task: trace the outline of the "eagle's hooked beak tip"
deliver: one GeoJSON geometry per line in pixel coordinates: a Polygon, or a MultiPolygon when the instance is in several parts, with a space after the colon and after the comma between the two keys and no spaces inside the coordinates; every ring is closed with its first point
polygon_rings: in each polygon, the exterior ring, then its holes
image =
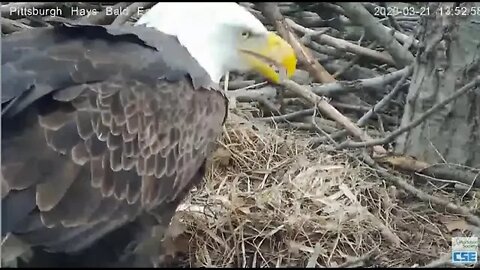
{"type": "Polygon", "coordinates": [[[272,53],[271,59],[275,61],[280,64],[279,68],[283,68],[285,72],[286,77],[289,78],[293,76],[296,70],[297,58],[295,52],[290,44],[285,40],[276,34],[274,33],[270,33],[268,38],[272,53]]]}
{"type": "Polygon", "coordinates": [[[243,51],[246,53],[247,59],[253,69],[269,80],[275,83],[281,83],[282,80],[293,76],[296,70],[297,58],[294,50],[289,43],[278,35],[272,32],[269,32],[266,38],[266,42],[261,42],[261,44],[256,44],[254,49],[243,51]]]}

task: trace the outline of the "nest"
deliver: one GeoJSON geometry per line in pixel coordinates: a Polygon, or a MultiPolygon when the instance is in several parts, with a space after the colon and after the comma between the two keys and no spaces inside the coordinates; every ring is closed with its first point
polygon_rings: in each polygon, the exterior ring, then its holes
{"type": "Polygon", "coordinates": [[[305,267],[368,266],[401,267],[426,264],[437,258],[450,255],[450,237],[453,232],[464,232],[468,225],[458,216],[434,210],[428,205],[387,183],[372,170],[345,152],[329,152],[309,148],[309,137],[299,132],[277,129],[235,117],[229,117],[219,147],[211,159],[204,185],[194,190],[180,207],[172,222],[167,243],[171,254],[177,254],[175,265],[186,267],[305,267]]]}
{"type": "MultiPolygon", "coordinates": [[[[411,75],[411,58],[425,56],[420,44],[436,49],[445,34],[432,26],[425,30],[424,16],[390,16],[388,24],[369,23],[380,19],[374,13],[384,7],[373,3],[335,5],[328,3],[269,3],[257,4],[242,2],[245,7],[268,27],[280,33],[292,33],[294,48],[300,56],[299,68],[291,82],[287,80],[282,87],[264,86],[263,79],[257,76],[233,74],[227,87],[232,108],[256,101],[255,117],[240,117],[231,113],[217,150],[211,158],[204,183],[189,194],[173,219],[165,242],[172,265],[187,267],[387,267],[442,266],[450,262],[451,237],[480,235],[480,201],[478,169],[459,166],[435,166],[420,158],[418,162],[406,157],[391,157],[384,168],[391,175],[398,175],[400,180],[394,181],[361,160],[362,150],[345,141],[346,131],[365,142],[374,140],[361,137],[363,129],[374,139],[399,130],[405,108],[419,112],[415,119],[430,119],[435,111],[430,109],[422,113],[414,108],[429,108],[436,100],[413,101],[406,98],[409,86],[412,94],[422,88],[425,97],[449,96],[442,106],[435,105],[437,114],[442,107],[469,91],[468,83],[450,96],[450,89],[442,93],[420,82],[437,82],[431,85],[443,85],[443,79],[423,73],[411,75]],[[260,119],[273,116],[284,119],[276,126],[270,126],[260,119]],[[330,142],[346,144],[342,151],[328,148],[330,142]],[[330,103],[319,96],[333,98],[330,103]],[[412,178],[422,173],[423,179],[412,178]],[[434,34],[431,38],[422,32],[434,34]],[[321,116],[317,118],[317,106],[321,116]]],[[[134,11],[143,6],[146,11],[153,3],[100,2],[95,4],[79,2],[74,5],[103,10],[96,15],[79,17],[66,11],[63,15],[69,20],[100,24],[132,24],[140,15],[133,12],[119,16],[105,13],[106,6],[118,9],[129,7],[134,11]]],[[[49,15],[44,21],[10,15],[2,20],[2,34],[48,25],[49,15]]],[[[429,57],[431,62],[415,61],[420,70],[443,61],[442,57],[429,57]]],[[[463,69],[449,68],[450,76],[469,73],[463,69]]],[[[35,3],[38,8],[51,8],[51,3],[35,3]]],[[[73,5],[61,3],[53,5],[69,10],[73,5]]],[[[5,5],[3,11],[10,9],[5,5]]]]}

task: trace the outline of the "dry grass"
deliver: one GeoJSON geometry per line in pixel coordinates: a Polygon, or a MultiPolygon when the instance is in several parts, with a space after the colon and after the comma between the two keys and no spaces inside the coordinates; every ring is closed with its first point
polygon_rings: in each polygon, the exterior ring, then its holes
{"type": "Polygon", "coordinates": [[[180,208],[172,224],[170,248],[174,251],[183,252],[181,264],[187,267],[292,267],[375,266],[397,267],[402,266],[423,265],[449,252],[451,232],[465,227],[460,218],[435,211],[427,204],[418,201],[379,178],[374,172],[343,152],[329,153],[307,148],[308,137],[300,133],[275,129],[241,120],[229,118],[219,149],[212,160],[204,185],[193,192],[180,208]]]}

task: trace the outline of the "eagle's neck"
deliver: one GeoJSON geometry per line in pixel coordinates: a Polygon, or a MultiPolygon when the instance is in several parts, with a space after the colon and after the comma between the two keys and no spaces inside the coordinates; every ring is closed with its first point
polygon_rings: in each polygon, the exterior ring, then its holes
{"type": "Polygon", "coordinates": [[[164,3],[156,5],[139,20],[135,25],[144,25],[148,27],[152,27],[164,33],[175,36],[182,46],[186,48],[191,55],[208,74],[213,82],[218,84],[223,75],[229,71],[225,64],[228,63],[228,50],[230,48],[223,39],[222,34],[217,24],[206,19],[202,20],[195,20],[196,17],[184,17],[177,14],[177,19],[174,12],[169,12],[169,8],[178,13],[179,6],[164,3]]]}
{"type": "Polygon", "coordinates": [[[186,36],[177,36],[180,42],[188,51],[191,55],[208,74],[214,83],[219,84],[221,79],[228,71],[224,65],[224,61],[223,57],[225,48],[217,45],[222,43],[214,42],[209,42],[213,39],[206,38],[204,35],[202,38],[196,38],[195,35],[190,35],[186,36]]]}

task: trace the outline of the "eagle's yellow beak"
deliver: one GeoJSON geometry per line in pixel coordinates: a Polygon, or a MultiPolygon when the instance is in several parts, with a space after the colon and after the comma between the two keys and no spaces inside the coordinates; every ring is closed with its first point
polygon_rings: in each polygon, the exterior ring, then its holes
{"type": "Polygon", "coordinates": [[[253,37],[242,44],[240,50],[246,61],[252,69],[258,72],[269,80],[275,83],[279,83],[282,78],[281,72],[284,68],[286,77],[289,78],[293,75],[296,69],[297,58],[293,49],[290,44],[275,33],[270,32],[266,38],[262,37],[253,37]]]}

